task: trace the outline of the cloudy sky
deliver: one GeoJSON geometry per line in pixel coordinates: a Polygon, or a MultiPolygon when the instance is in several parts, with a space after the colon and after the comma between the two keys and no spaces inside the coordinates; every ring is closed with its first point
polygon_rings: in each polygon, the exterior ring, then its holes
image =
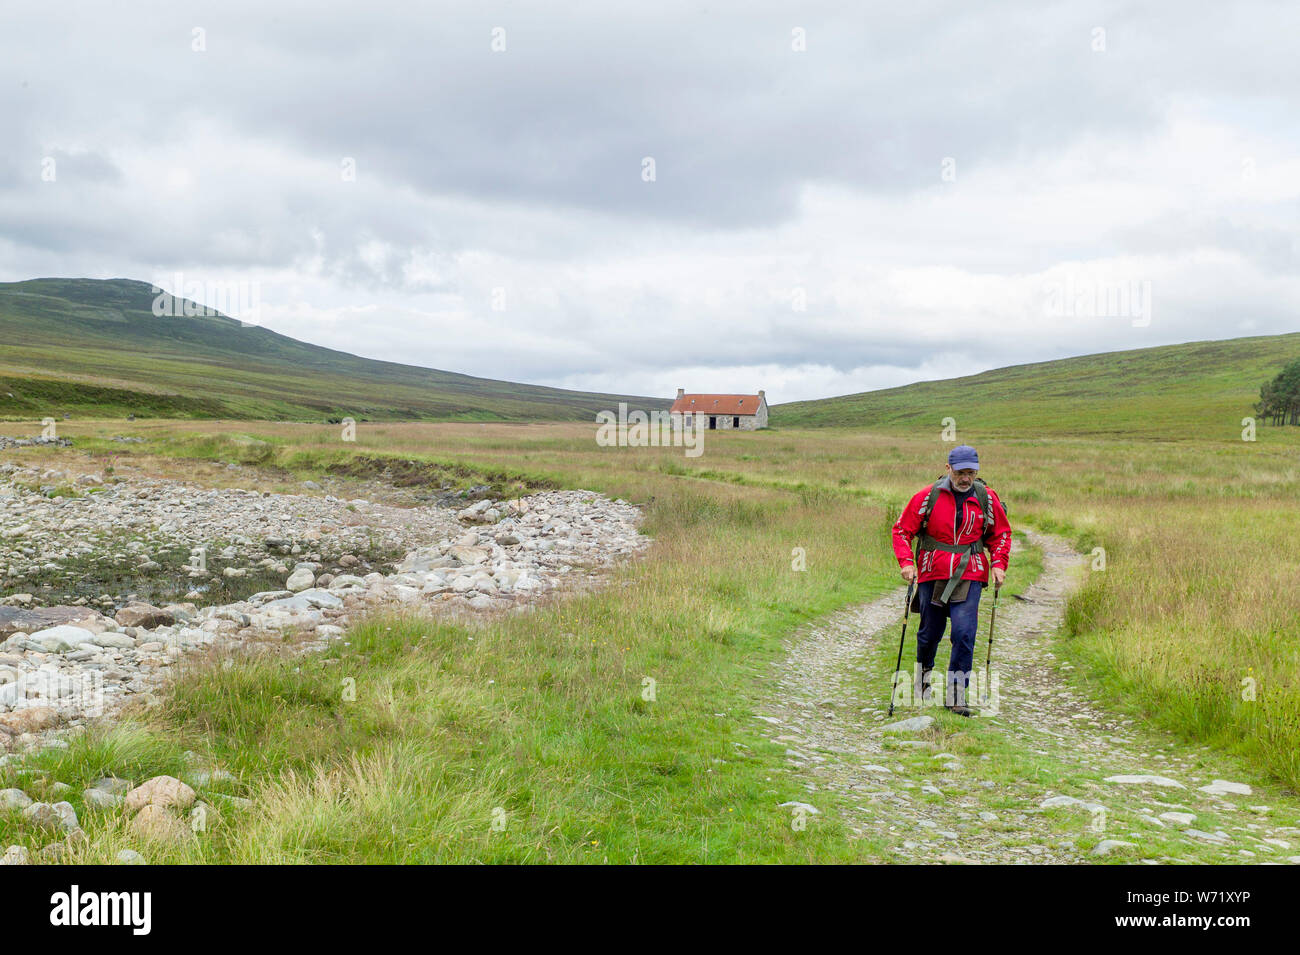
{"type": "Polygon", "coordinates": [[[771,403],[855,392],[1073,354],[1300,330],[1299,7],[1293,3],[820,3],[527,0],[500,2],[67,2],[5,3],[0,52],[0,281],[45,276],[123,277],[209,289],[256,290],[255,322],[297,338],[373,357],[504,379],[635,394],[766,389],[771,403]]]}

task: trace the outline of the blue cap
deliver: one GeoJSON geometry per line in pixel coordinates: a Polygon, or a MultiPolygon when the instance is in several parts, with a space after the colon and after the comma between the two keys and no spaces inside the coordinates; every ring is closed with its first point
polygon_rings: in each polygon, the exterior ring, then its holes
{"type": "Polygon", "coordinates": [[[948,457],[948,463],[954,471],[966,469],[979,470],[979,462],[977,452],[971,445],[960,445],[952,450],[948,457]]]}

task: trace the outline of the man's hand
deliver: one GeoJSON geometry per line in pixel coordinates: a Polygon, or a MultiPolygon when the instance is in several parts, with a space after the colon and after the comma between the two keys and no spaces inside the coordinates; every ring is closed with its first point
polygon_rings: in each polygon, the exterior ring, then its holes
{"type": "Polygon", "coordinates": [[[901,575],[904,581],[910,585],[915,581],[917,574],[915,566],[910,564],[901,568],[901,575]]]}
{"type": "Polygon", "coordinates": [[[1005,582],[1006,570],[998,567],[993,567],[992,571],[995,587],[999,588],[1005,582]]]}

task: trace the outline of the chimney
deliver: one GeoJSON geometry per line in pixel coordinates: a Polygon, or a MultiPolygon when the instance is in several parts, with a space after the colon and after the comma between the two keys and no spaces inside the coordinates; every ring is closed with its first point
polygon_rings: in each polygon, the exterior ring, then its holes
{"type": "Polygon", "coordinates": [[[761,403],[765,401],[765,390],[760,389],[757,393],[761,403]]]}
{"type": "Polygon", "coordinates": [[[683,388],[679,388],[677,392],[677,399],[683,398],[685,393],[683,388]]]}

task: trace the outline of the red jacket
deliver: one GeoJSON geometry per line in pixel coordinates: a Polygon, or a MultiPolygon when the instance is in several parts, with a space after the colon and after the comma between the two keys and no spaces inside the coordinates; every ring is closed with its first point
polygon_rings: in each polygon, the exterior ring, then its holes
{"type": "MultiPolygon", "coordinates": [[[[984,518],[979,502],[973,494],[966,499],[958,535],[954,536],[955,514],[955,498],[946,475],[942,480],[927,526],[928,535],[941,542],[951,544],[966,544],[979,540],[983,533],[984,518]]],[[[911,542],[921,526],[921,509],[931,489],[928,485],[912,497],[892,529],[893,548],[901,568],[913,564],[911,542]]],[[[1007,569],[1011,542],[1011,528],[997,494],[990,488],[988,493],[994,516],[993,537],[986,543],[993,566],[1007,569]]],[[[962,555],[942,551],[920,551],[919,582],[949,579],[962,555]]],[[[971,557],[963,578],[987,584],[989,559],[982,552],[971,557]]]]}

